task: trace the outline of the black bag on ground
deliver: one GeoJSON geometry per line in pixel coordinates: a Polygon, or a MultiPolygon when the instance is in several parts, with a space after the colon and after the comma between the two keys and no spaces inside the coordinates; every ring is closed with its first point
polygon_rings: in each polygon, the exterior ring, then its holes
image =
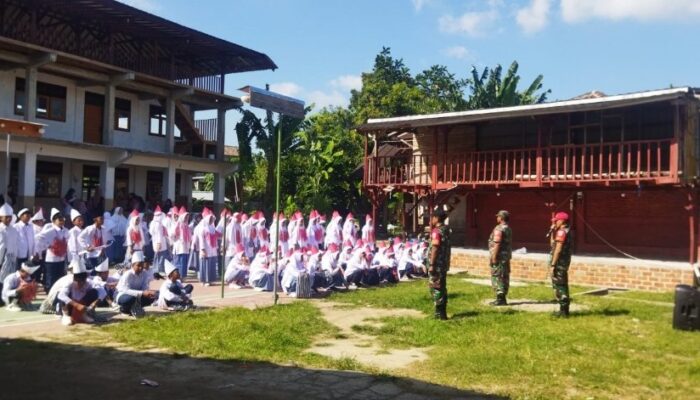
{"type": "Polygon", "coordinates": [[[677,285],[675,289],[675,303],[673,315],[673,328],[683,330],[700,330],[700,293],[697,288],[687,285],[677,285]]]}

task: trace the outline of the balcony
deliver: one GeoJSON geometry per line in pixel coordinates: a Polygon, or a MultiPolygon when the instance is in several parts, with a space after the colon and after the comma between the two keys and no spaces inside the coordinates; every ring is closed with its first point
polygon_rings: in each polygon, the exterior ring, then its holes
{"type": "Polygon", "coordinates": [[[680,178],[678,143],[675,139],[614,142],[580,145],[569,145],[494,151],[480,151],[457,154],[445,154],[436,156],[412,155],[404,157],[368,157],[364,181],[366,186],[391,187],[431,187],[435,189],[445,189],[457,186],[472,187],[497,187],[501,186],[536,187],[595,185],[608,185],[616,183],[639,184],[643,182],[651,184],[677,184],[680,178]]]}

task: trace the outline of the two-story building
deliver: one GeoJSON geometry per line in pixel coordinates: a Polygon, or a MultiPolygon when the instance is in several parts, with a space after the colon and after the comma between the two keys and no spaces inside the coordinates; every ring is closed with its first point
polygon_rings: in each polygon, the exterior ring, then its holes
{"type": "Polygon", "coordinates": [[[571,100],[532,105],[370,120],[360,128],[367,138],[363,186],[373,201],[375,212],[392,192],[407,193],[405,226],[418,231],[427,221],[427,215],[434,205],[447,203],[451,205],[450,225],[454,231],[453,244],[470,248],[486,248],[497,210],[506,209],[511,212],[515,249],[524,247],[531,251],[547,251],[549,245],[545,238],[552,213],[557,209],[570,212],[577,254],[632,256],[656,259],[696,261],[697,257],[698,230],[699,124],[700,90],[684,87],[610,96],[595,94],[571,100]]]}
{"type": "MultiPolygon", "coordinates": [[[[215,177],[214,205],[223,205],[225,176],[233,172],[236,166],[224,159],[225,116],[227,112],[241,105],[241,99],[224,94],[226,74],[277,68],[267,55],[178,24],[112,0],[0,0],[0,118],[20,119],[45,125],[42,138],[13,137],[10,143],[10,173],[0,173],[0,194],[10,190],[17,195],[17,207],[58,206],[64,193],[72,188],[86,201],[99,190],[105,199],[105,209],[124,204],[130,193],[135,193],[153,204],[169,198],[179,204],[191,204],[192,176],[212,172],[215,177]],[[195,119],[196,113],[204,111],[217,117],[201,120],[195,119]]],[[[2,151],[0,166],[4,171],[7,162],[2,151]]]]}

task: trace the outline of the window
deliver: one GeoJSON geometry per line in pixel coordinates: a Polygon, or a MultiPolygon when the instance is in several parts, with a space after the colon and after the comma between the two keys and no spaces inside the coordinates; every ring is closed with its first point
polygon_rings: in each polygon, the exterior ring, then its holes
{"type": "Polygon", "coordinates": [[[122,131],[130,131],[131,102],[130,100],[119,98],[115,98],[115,124],[114,129],[122,131]]]}
{"type": "Polygon", "coordinates": [[[52,198],[61,198],[62,172],[63,163],[43,161],[38,160],[36,168],[35,195],[37,197],[52,198]]]}
{"type": "MultiPolygon", "coordinates": [[[[41,82],[37,82],[36,111],[36,116],[39,118],[61,121],[66,121],[66,95],[67,91],[65,87],[41,82]]],[[[21,78],[16,78],[15,103],[15,115],[24,115],[24,104],[26,96],[25,89],[25,79],[21,78]]]]}
{"type": "Polygon", "coordinates": [[[151,135],[162,136],[166,136],[166,123],[167,117],[163,108],[159,106],[151,105],[150,108],[150,127],[149,132],[151,135]]]}
{"type": "MultiPolygon", "coordinates": [[[[157,136],[166,136],[167,132],[167,116],[163,107],[159,106],[151,105],[150,108],[150,121],[149,134],[157,136]]],[[[176,124],[174,127],[174,138],[181,138],[181,132],[176,124]]]]}

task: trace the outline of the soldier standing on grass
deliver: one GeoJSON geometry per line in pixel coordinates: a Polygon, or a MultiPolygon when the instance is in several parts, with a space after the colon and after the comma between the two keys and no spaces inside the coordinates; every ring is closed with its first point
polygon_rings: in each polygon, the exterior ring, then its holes
{"type": "Polygon", "coordinates": [[[450,265],[450,229],[444,224],[447,214],[445,210],[441,208],[435,212],[431,218],[431,224],[432,228],[430,241],[429,276],[429,288],[435,304],[435,318],[443,320],[447,319],[446,309],[448,300],[447,296],[446,275],[450,265]]]}
{"type": "Polygon", "coordinates": [[[569,215],[564,212],[557,212],[552,220],[553,224],[550,229],[551,234],[550,237],[551,250],[549,258],[549,264],[552,269],[552,286],[555,291],[556,297],[560,305],[560,310],[557,316],[564,317],[569,317],[569,308],[571,300],[569,292],[568,277],[568,271],[571,259],[571,236],[570,229],[568,225],[569,215]]]}
{"type": "Polygon", "coordinates": [[[488,244],[490,255],[490,267],[492,288],[496,294],[496,300],[490,303],[490,305],[497,306],[504,306],[508,304],[506,298],[509,290],[510,272],[510,262],[512,254],[512,231],[508,224],[509,220],[509,212],[505,210],[501,210],[496,215],[497,224],[489,237],[488,244]]]}

